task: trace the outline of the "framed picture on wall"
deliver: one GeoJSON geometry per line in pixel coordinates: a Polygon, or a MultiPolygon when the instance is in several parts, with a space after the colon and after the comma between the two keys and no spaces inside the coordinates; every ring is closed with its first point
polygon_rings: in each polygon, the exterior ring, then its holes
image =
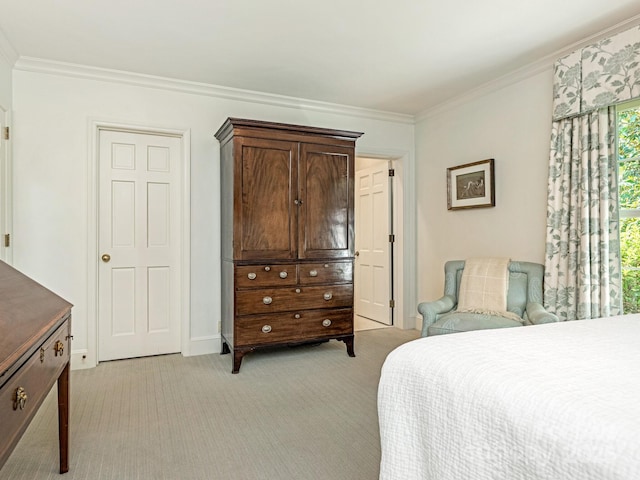
{"type": "Polygon", "coordinates": [[[447,194],[448,200],[447,204],[448,210],[453,210],[473,208],[494,207],[495,201],[494,159],[485,160],[447,168],[447,194]]]}

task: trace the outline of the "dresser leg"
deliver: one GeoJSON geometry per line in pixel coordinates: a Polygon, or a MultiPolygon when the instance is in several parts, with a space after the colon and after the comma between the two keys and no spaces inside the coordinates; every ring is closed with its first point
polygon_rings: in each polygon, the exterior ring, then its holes
{"type": "Polygon", "coordinates": [[[348,356],[353,357],[355,357],[354,348],[354,336],[352,335],[348,337],[346,337],[341,339],[346,345],[348,356]]]}
{"type": "Polygon", "coordinates": [[[69,469],[69,377],[70,363],[67,364],[59,377],[57,382],[58,392],[58,407],[59,439],[60,467],[60,473],[66,473],[69,469]]]}
{"type": "Polygon", "coordinates": [[[233,365],[232,374],[238,374],[241,366],[242,360],[246,352],[245,351],[235,350],[234,348],[233,355],[233,365]]]}

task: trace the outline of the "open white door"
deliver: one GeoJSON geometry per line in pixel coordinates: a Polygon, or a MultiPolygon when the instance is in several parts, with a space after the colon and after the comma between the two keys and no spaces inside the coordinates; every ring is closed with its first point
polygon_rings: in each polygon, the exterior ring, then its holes
{"type": "Polygon", "coordinates": [[[390,213],[389,170],[387,161],[380,161],[379,165],[356,171],[355,212],[356,246],[355,275],[355,314],[386,325],[392,325],[391,296],[390,213]]]}
{"type": "Polygon", "coordinates": [[[181,141],[179,137],[106,130],[101,130],[99,137],[99,237],[98,314],[99,361],[178,352],[181,344],[180,329],[181,293],[180,258],[181,244],[180,173],[181,141]]]}

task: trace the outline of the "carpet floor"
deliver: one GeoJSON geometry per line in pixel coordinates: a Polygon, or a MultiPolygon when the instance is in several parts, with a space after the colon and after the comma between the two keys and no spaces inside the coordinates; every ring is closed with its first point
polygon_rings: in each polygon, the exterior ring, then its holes
{"type": "Polygon", "coordinates": [[[373,480],[378,478],[380,454],[376,399],[380,369],[388,353],[399,345],[419,337],[419,331],[388,328],[356,332],[355,358],[348,357],[344,343],[335,341],[312,345],[264,350],[245,355],[239,375],[231,375],[232,356],[218,354],[189,357],[170,355],[106,362],[93,369],[71,371],[70,472],[58,475],[57,414],[55,388],[47,398],[15,450],[0,472],[0,480],[213,480],[220,479],[373,480]]]}

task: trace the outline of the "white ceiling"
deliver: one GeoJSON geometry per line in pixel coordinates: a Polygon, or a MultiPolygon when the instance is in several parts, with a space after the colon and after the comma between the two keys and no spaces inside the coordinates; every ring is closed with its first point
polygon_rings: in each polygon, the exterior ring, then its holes
{"type": "Polygon", "coordinates": [[[560,51],[573,44],[640,14],[639,0],[319,0],[67,0],[0,0],[0,28],[20,56],[100,67],[398,113],[416,114],[494,79],[560,51]]]}

